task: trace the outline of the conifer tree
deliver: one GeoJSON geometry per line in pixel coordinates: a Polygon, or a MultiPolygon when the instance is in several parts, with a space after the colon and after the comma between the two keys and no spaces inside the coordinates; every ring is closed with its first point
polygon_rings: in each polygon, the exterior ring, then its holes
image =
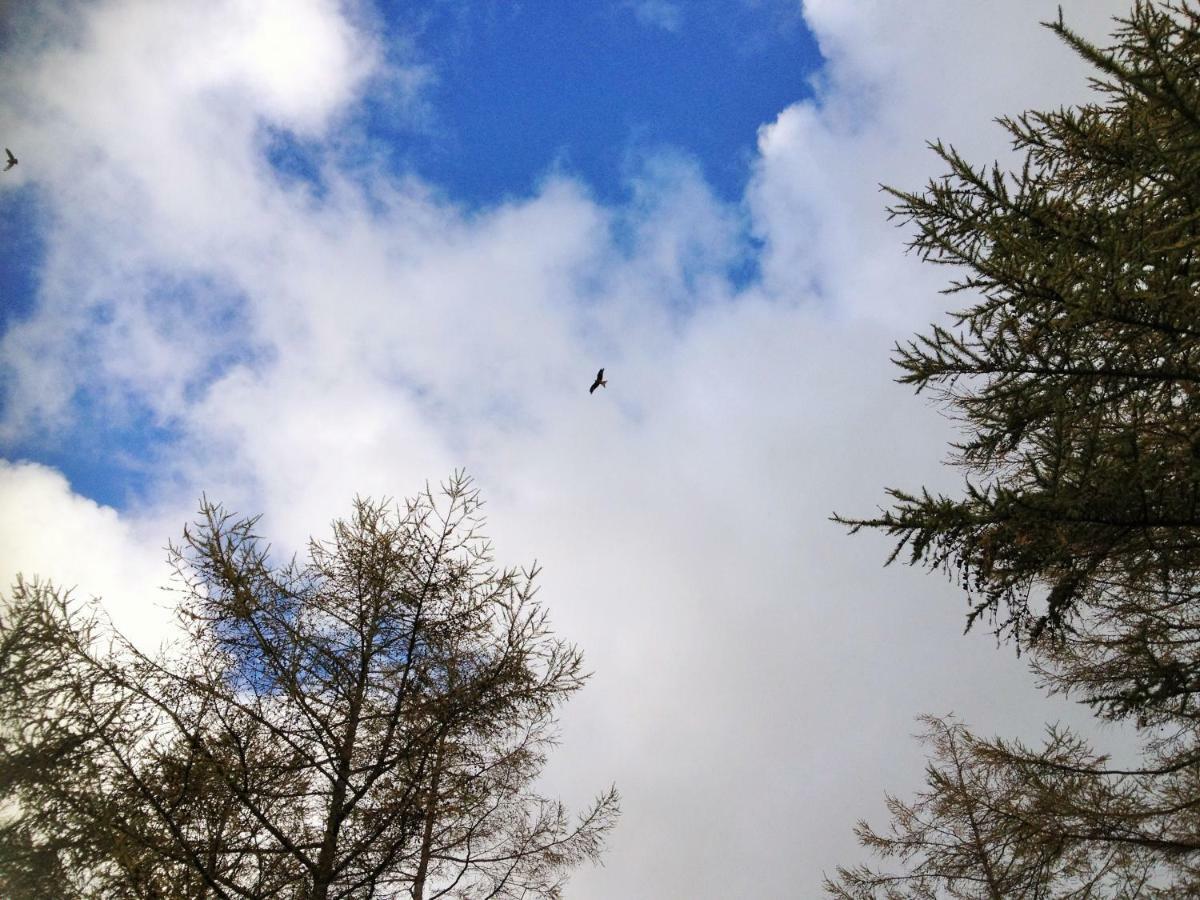
{"type": "Polygon", "coordinates": [[[971,297],[970,306],[896,350],[903,381],[929,394],[957,416],[964,433],[954,459],[969,476],[964,498],[893,489],[894,506],[873,520],[839,519],[855,527],[881,528],[899,537],[894,557],[906,552],[913,563],[956,568],[972,599],[971,621],[993,614],[1000,629],[1020,639],[1063,628],[1099,591],[1172,584],[1200,569],[1200,99],[1200,28],[1195,7],[1138,4],[1107,51],[1080,38],[1059,21],[1048,26],[1099,71],[1093,82],[1102,99],[1088,105],[1000,120],[1025,160],[1019,172],[975,168],[948,145],[932,145],[950,171],[919,194],[888,189],[898,201],[889,213],[917,228],[911,247],[925,260],[959,271],[946,293],[971,297]]]}
{"type": "Polygon", "coordinates": [[[1142,768],[1116,769],[1077,735],[1057,727],[1049,728],[1043,746],[1034,749],[1017,742],[981,739],[952,717],[924,716],[921,740],[930,751],[924,788],[911,803],[888,795],[889,826],[882,831],[861,820],[854,831],[863,845],[881,858],[899,863],[896,869],[879,869],[866,865],[838,868],[836,878],[826,878],[826,893],[843,900],[922,900],[942,897],[987,900],[1041,900],[1045,898],[1187,898],[1200,896],[1200,819],[1195,811],[1200,791],[1196,770],[1195,731],[1188,735],[1184,752],[1170,739],[1151,748],[1142,768]]]}
{"type": "MultiPolygon", "coordinates": [[[[81,621],[52,589],[21,595],[22,606],[46,625],[39,644],[57,665],[41,689],[54,706],[56,727],[82,736],[86,777],[16,779],[7,795],[23,809],[29,840],[104,896],[251,898],[557,898],[568,871],[583,859],[597,859],[618,812],[616,792],[609,789],[573,823],[561,804],[531,790],[554,740],[554,712],[586,679],[579,650],[554,636],[532,586],[537,572],[496,568],[480,527],[478,494],[461,475],[444,487],[444,502],[428,491],[400,507],[359,499],[349,520],[335,522],[330,540],[310,542],[307,561],[273,565],[251,519],[238,519],[206,500],[199,520],[171,552],[184,589],[178,611],[187,637],[170,652],[148,656],[94,622],[81,621]]],[[[26,705],[5,711],[9,728],[25,729],[35,711],[26,705]]]]}
{"type": "Polygon", "coordinates": [[[968,628],[984,619],[1026,651],[1045,688],[1089,703],[1097,715],[1140,728],[1145,753],[1138,764],[1117,766],[1072,732],[1052,727],[1042,747],[978,738],[952,719],[927,719],[926,743],[932,752],[924,790],[911,804],[889,797],[890,828],[880,832],[861,822],[857,833],[867,847],[902,864],[895,871],[843,867],[825,886],[830,894],[852,898],[999,897],[1191,897],[1200,895],[1200,412],[1200,12],[1194,5],[1138,2],[1105,49],[1083,40],[1060,20],[1046,24],[1096,69],[1097,100],[1082,107],[1001,119],[1024,162],[1017,172],[975,168],[944,143],[932,147],[950,171],[918,194],[895,190],[892,215],[916,227],[912,247],[926,260],[958,270],[947,293],[971,298],[965,310],[896,350],[903,381],[931,394],[958,418],[964,434],[953,450],[968,479],[963,497],[892,489],[893,506],[874,519],[837,518],[853,528],[880,528],[899,539],[891,558],[950,572],[969,595],[968,628]]]}

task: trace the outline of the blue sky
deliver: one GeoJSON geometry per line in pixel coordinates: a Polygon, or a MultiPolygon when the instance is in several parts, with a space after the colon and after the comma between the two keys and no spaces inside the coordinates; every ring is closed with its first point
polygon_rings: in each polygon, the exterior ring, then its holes
{"type": "MultiPolygon", "coordinates": [[[[420,98],[411,104],[396,98],[408,89],[382,82],[359,100],[354,148],[383,152],[393,173],[414,173],[455,204],[478,210],[508,199],[532,196],[550,172],[572,177],[602,203],[630,202],[634,179],[648,157],[661,153],[686,155],[719,199],[736,204],[746,189],[759,126],[788,104],[811,95],[810,82],[822,63],[817,46],[797,7],[783,1],[659,3],[397,3],[375,11],[383,52],[418,72],[420,98]]],[[[74,396],[74,422],[64,431],[16,435],[0,445],[7,456],[44,462],[63,472],[79,493],[118,508],[144,495],[154,471],[153,459],[178,435],[172,425],[130,398],[118,408],[84,384],[74,396]]],[[[4,299],[0,329],[33,309],[44,250],[39,234],[49,210],[38,208],[36,184],[0,195],[6,231],[0,258],[4,299]]],[[[284,181],[301,180],[322,191],[321,160],[328,147],[279,128],[271,130],[264,155],[284,181]]],[[[754,261],[738,257],[729,274],[741,284],[754,276],[754,261]]],[[[188,287],[162,285],[157,292],[187,303],[188,287]]],[[[0,396],[0,403],[11,403],[11,389],[0,396]]]]}
{"type": "MultiPolygon", "coordinates": [[[[940,413],[895,384],[889,349],[944,314],[944,275],[903,254],[905,234],[886,220],[879,183],[914,189],[940,173],[924,142],[942,137],[979,162],[1012,159],[994,117],[1086,99],[1085,71],[1038,25],[1058,4],[805,0],[376,3],[372,0],[46,0],[7,9],[0,63],[0,138],[22,161],[0,177],[0,576],[37,573],[93,597],[132,638],[151,648],[173,633],[163,548],[194,515],[200,493],[250,515],[281,554],[299,551],[358,495],[404,497],[464,466],[482,488],[499,562],[540,561],[542,596],[560,634],[579,643],[595,676],[563,712],[563,738],[544,787],[576,808],[615,780],[626,805],[603,868],[579,870],[570,897],[728,897],[731,867],[743,896],[814,896],[823,871],[861,859],[850,828],[857,817],[879,818],[886,788],[902,795],[921,781],[913,716],[952,710],[989,731],[1029,736],[1073,709],[1040,699],[1024,666],[980,634],[962,638],[962,597],[935,576],[880,567],[887,543],[832,527],[829,513],[874,510],[886,486],[957,488],[957,475],[940,464],[953,431],[940,413]],[[600,365],[609,387],[586,393],[600,365]]],[[[1097,39],[1124,3],[1075,0],[1063,13],[1097,39]]]]}
{"type": "Polygon", "coordinates": [[[796,6],[772,0],[755,3],[660,4],[675,14],[639,15],[639,4],[566,3],[398,4],[388,10],[388,33],[420,49],[417,55],[433,72],[425,130],[389,129],[387,112],[371,116],[371,130],[388,141],[396,157],[442,186],[459,202],[484,203],[531,192],[545,172],[556,167],[579,176],[605,201],[619,200],[627,192],[626,173],[630,156],[665,145],[691,153],[721,198],[735,201],[744,190],[758,127],[784,106],[809,94],[808,79],[820,65],[819,51],[796,6]]]}

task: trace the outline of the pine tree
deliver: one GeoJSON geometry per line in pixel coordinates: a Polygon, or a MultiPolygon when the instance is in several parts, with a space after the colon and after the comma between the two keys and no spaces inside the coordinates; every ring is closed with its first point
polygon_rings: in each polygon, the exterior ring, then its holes
{"type": "Polygon", "coordinates": [[[1048,26],[1100,72],[1093,83],[1103,100],[1085,106],[1002,119],[1025,163],[1017,173],[974,168],[950,146],[932,145],[950,171],[918,194],[888,189],[898,199],[890,214],[917,227],[911,247],[927,261],[961,270],[946,292],[973,296],[975,303],[896,351],[903,381],[929,393],[959,419],[963,433],[954,459],[969,475],[963,498],[890,490],[897,504],[877,518],[841,522],[886,530],[900,538],[893,558],[907,550],[911,563],[956,568],[972,599],[971,623],[983,614],[998,616],[997,627],[1015,636],[1036,638],[1045,627],[1060,631],[1098,591],[1175,583],[1200,569],[1200,90],[1200,21],[1194,7],[1139,4],[1117,32],[1115,47],[1101,50],[1056,21],[1048,26]]]}
{"type": "Polygon", "coordinates": [[[1143,736],[1144,758],[1135,766],[1115,766],[1077,734],[1051,727],[1043,747],[979,738],[951,719],[926,719],[931,757],[924,790],[911,804],[890,797],[891,828],[881,833],[860,822],[858,836],[867,847],[902,864],[898,872],[844,867],[825,889],[839,897],[1191,897],[1200,895],[1200,398],[1200,12],[1193,5],[1138,2],[1105,49],[1083,40],[1060,20],[1047,25],[1096,69],[1097,101],[1084,106],[1002,120],[1024,162],[1018,172],[974,168],[950,146],[932,145],[950,171],[919,194],[893,190],[893,215],[917,228],[912,246],[926,261],[960,270],[947,293],[973,297],[971,305],[896,351],[903,381],[930,393],[957,417],[963,431],[954,456],[968,477],[962,498],[892,489],[893,506],[874,519],[837,518],[853,528],[881,528],[899,539],[891,558],[950,572],[969,594],[968,628],[986,617],[1000,635],[1024,647],[1045,688],[1089,703],[1099,717],[1130,722],[1143,736]]]}

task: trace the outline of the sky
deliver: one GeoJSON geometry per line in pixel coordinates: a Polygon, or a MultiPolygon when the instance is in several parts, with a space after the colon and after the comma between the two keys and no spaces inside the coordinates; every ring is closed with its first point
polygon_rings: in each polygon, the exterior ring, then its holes
{"type": "MultiPolygon", "coordinates": [[[[964,635],[964,598],[940,576],[882,564],[890,545],[879,535],[846,536],[830,513],[871,514],[889,486],[959,489],[962,476],[944,464],[953,424],[895,380],[889,348],[945,315],[944,273],[904,254],[906,232],[887,220],[881,183],[914,190],[942,172],[925,142],[942,138],[981,164],[1012,157],[996,116],[1088,100],[1087,71],[1038,21],[1055,17],[1058,3],[849,0],[631,0],[387,3],[364,0],[44,0],[0,12],[0,140],[21,162],[0,176],[0,579],[36,573],[100,601],[119,628],[148,648],[171,634],[166,546],[194,516],[201,493],[251,515],[282,556],[348,512],[354,495],[404,497],[465,467],[483,492],[499,562],[541,564],[541,594],[559,634],[581,645],[593,678],[561,713],[562,737],[542,786],[577,807],[615,781],[624,806],[602,867],[580,867],[567,890],[570,898],[818,897],[822,872],[864,860],[850,829],[859,817],[882,822],[884,790],[907,796],[923,776],[916,715],[954,712],[983,733],[1036,737],[1046,721],[1088,722],[1086,711],[1040,695],[1022,661],[984,632],[964,635]],[[601,365],[609,386],[586,393],[601,365]]],[[[1063,2],[1066,22],[1098,40],[1127,3],[1063,2]]],[[[1126,735],[1098,734],[1121,753],[1126,735]]]]}

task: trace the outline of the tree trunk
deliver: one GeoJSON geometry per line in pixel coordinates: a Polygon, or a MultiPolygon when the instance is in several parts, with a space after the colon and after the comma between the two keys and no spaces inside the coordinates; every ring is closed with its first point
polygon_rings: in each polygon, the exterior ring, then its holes
{"type": "Polygon", "coordinates": [[[359,680],[347,719],[345,735],[339,756],[337,773],[330,799],[325,831],[313,878],[312,900],[328,900],[328,890],[333,877],[333,871],[339,833],[345,810],[345,804],[355,744],[366,684],[368,662],[364,655],[360,668],[359,680]]]}
{"type": "Polygon", "coordinates": [[[445,736],[443,735],[439,740],[436,751],[428,798],[426,803],[425,818],[419,862],[412,890],[412,900],[423,900],[425,883],[431,854],[433,829],[436,817],[436,810],[440,777],[442,771],[445,736]]]}

